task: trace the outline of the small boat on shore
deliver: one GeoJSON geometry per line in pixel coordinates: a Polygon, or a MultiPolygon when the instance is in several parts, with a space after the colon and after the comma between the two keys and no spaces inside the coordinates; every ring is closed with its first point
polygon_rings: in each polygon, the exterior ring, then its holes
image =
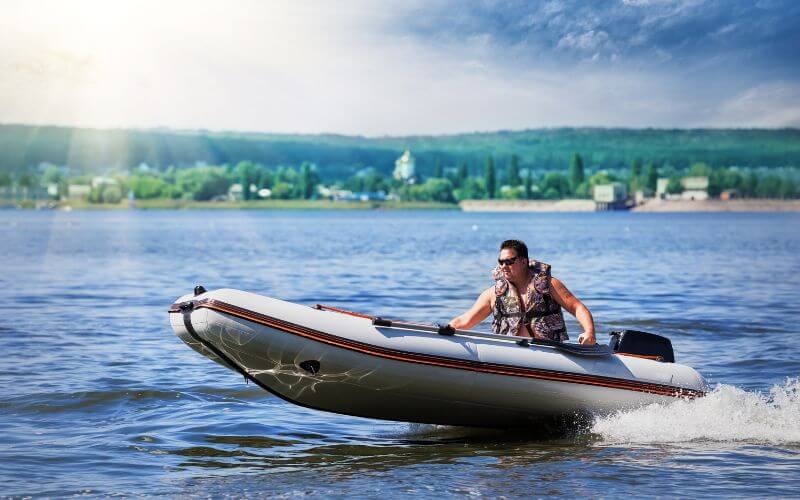
{"type": "Polygon", "coordinates": [[[232,289],[221,289],[209,292],[198,286],[194,293],[180,297],[169,309],[172,330],[191,348],[230,369],[282,399],[308,408],[368,418],[435,424],[501,428],[525,426],[544,419],[590,413],[608,413],[616,410],[701,396],[708,390],[705,380],[694,369],[674,362],[670,340],[650,333],[627,331],[612,336],[612,344],[589,346],[468,331],[449,331],[432,326],[395,321],[321,305],[310,307],[232,289]]]}

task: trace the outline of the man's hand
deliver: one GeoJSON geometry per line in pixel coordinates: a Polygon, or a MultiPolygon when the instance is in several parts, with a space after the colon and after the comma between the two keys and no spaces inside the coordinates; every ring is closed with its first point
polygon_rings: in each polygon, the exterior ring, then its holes
{"type": "Polygon", "coordinates": [[[596,344],[596,338],[594,333],[583,332],[578,338],[578,342],[582,345],[590,346],[596,344]]]}

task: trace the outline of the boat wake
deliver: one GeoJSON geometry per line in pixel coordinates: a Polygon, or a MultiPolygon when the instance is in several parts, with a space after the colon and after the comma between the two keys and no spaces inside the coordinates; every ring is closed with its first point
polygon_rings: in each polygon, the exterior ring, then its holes
{"type": "Polygon", "coordinates": [[[667,405],[654,404],[633,410],[617,412],[611,415],[596,418],[591,427],[591,432],[599,436],[607,443],[673,443],[695,441],[746,442],[778,444],[800,444],[800,378],[789,378],[783,385],[774,385],[768,393],[746,391],[730,385],[719,385],[705,397],[692,400],[680,400],[667,405]]]}

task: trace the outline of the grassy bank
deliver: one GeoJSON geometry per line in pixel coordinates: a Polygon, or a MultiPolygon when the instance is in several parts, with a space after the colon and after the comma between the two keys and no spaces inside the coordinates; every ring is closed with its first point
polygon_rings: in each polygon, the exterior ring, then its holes
{"type": "MultiPolygon", "coordinates": [[[[427,202],[378,201],[362,202],[345,202],[325,200],[274,200],[207,202],[184,200],[159,199],[137,200],[135,205],[137,209],[252,209],[275,210],[366,210],[384,209],[388,210],[411,209],[441,209],[458,210],[458,206],[454,204],[427,202]]],[[[84,200],[71,200],[58,203],[58,208],[87,209],[130,209],[129,204],[127,200],[117,204],[90,203],[84,200]]]]}

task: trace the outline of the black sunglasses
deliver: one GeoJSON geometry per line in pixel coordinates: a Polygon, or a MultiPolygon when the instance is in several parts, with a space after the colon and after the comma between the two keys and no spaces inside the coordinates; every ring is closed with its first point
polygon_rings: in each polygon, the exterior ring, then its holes
{"type": "Polygon", "coordinates": [[[502,266],[505,265],[510,266],[514,264],[518,259],[520,257],[516,257],[505,259],[499,259],[498,257],[498,264],[502,266]]]}

